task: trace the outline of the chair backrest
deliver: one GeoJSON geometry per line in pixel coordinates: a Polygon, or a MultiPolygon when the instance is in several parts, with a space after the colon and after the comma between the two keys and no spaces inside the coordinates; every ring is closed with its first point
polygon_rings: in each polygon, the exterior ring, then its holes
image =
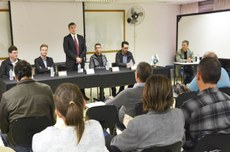
{"type": "Polygon", "coordinates": [[[230,138],[230,134],[225,134],[221,133],[219,134],[210,134],[206,135],[198,141],[195,147],[195,152],[229,152],[230,150],[230,143],[229,145],[230,138]]]}
{"type": "Polygon", "coordinates": [[[147,113],[148,112],[144,112],[143,107],[143,103],[141,102],[142,103],[138,103],[135,108],[136,113],[135,116],[136,116],[147,113]]]}
{"type": "Polygon", "coordinates": [[[224,88],[219,88],[220,91],[225,93],[230,96],[230,87],[222,87],[224,88]]]}
{"type": "Polygon", "coordinates": [[[173,144],[165,146],[154,147],[143,150],[142,152],[181,152],[181,150],[182,142],[180,141],[178,142],[177,142],[173,144]]]}
{"type": "Polygon", "coordinates": [[[52,124],[51,120],[49,118],[45,117],[30,117],[28,118],[22,118],[15,120],[12,124],[10,128],[10,132],[11,136],[10,140],[12,140],[12,143],[22,146],[27,146],[31,147],[32,141],[32,139],[33,135],[44,130],[47,126],[51,126],[52,124]]]}
{"type": "Polygon", "coordinates": [[[196,92],[192,91],[190,92],[186,92],[181,94],[176,98],[176,102],[175,106],[176,108],[180,108],[184,102],[196,96],[197,96],[196,92]]]}
{"type": "Polygon", "coordinates": [[[110,128],[115,126],[115,125],[118,121],[118,112],[116,107],[112,105],[105,105],[101,106],[98,106],[92,107],[87,110],[86,115],[88,119],[93,119],[99,121],[102,126],[103,130],[104,129],[110,128]]]}

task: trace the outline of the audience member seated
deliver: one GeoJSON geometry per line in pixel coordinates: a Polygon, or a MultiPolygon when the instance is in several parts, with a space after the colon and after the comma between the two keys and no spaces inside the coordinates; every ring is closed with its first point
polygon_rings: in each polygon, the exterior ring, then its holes
{"type": "MultiPolygon", "coordinates": [[[[189,63],[194,61],[194,56],[193,52],[189,49],[189,41],[185,40],[182,43],[182,48],[177,51],[176,56],[176,61],[179,62],[187,62],[189,63]]],[[[182,70],[181,71],[181,66],[177,66],[180,68],[176,71],[181,72],[183,72],[183,74],[182,74],[184,78],[184,84],[190,83],[194,76],[194,67],[190,65],[184,65],[182,70]]]]}
{"type": "Polygon", "coordinates": [[[136,117],[130,121],[126,129],[120,134],[114,137],[111,142],[111,148],[116,147],[121,151],[141,151],[144,149],[149,148],[155,146],[161,146],[170,145],[177,142],[182,140],[184,133],[184,118],[183,114],[181,110],[176,108],[170,108],[173,104],[173,97],[172,92],[171,81],[167,78],[161,75],[153,75],[147,79],[143,92],[143,107],[148,113],[136,117]]]}
{"type": "Polygon", "coordinates": [[[20,152],[26,152],[30,150],[30,147],[23,147],[12,143],[10,128],[11,124],[16,120],[21,118],[34,117],[40,117],[47,116],[51,120],[53,125],[55,123],[54,112],[54,106],[53,95],[52,91],[48,85],[37,82],[31,79],[32,73],[32,68],[30,64],[23,60],[22,61],[18,61],[15,67],[15,77],[18,82],[18,84],[3,94],[0,105],[0,126],[2,134],[8,134],[7,139],[3,141],[9,141],[9,146],[11,146],[15,151],[20,152]]]}
{"type": "MultiPolygon", "coordinates": [[[[217,83],[217,88],[228,87],[230,87],[229,75],[228,74],[226,70],[222,67],[221,68],[221,73],[220,78],[217,83]]],[[[196,77],[195,76],[191,82],[188,87],[189,87],[190,91],[194,91],[199,92],[199,89],[197,83],[196,77]]],[[[217,55],[213,52],[208,52],[204,54],[203,58],[208,57],[212,57],[216,59],[218,59],[217,55]]]]}
{"type": "Polygon", "coordinates": [[[81,93],[80,89],[76,85],[68,83],[64,83],[59,86],[56,90],[54,95],[54,99],[56,108],[55,112],[65,123],[66,127],[60,129],[53,127],[48,127],[43,131],[39,133],[34,135],[32,145],[33,152],[47,152],[45,151],[54,152],[71,152],[75,151],[84,152],[101,152],[105,151],[105,143],[102,128],[98,122],[94,120],[88,120],[84,122],[83,110],[84,108],[85,102],[81,93]]]}
{"type": "MultiPolygon", "coordinates": [[[[127,50],[129,49],[129,43],[127,41],[123,41],[121,44],[121,48],[122,46],[121,50],[116,53],[116,55],[115,62],[117,66],[122,67],[128,67],[130,66],[130,62],[133,62],[131,63],[135,64],[135,61],[131,52],[127,50]]],[[[124,87],[126,86],[120,86],[118,93],[116,93],[116,89],[114,86],[112,89],[112,95],[115,96],[117,95],[115,94],[119,94],[123,89],[124,91],[124,87]]],[[[134,85],[131,85],[127,87],[131,87],[134,85]]]]}
{"type": "Polygon", "coordinates": [[[48,50],[48,45],[44,44],[43,43],[40,47],[40,54],[42,55],[34,60],[35,66],[35,72],[39,74],[44,73],[48,73],[50,72],[50,68],[52,67],[54,71],[55,70],[55,66],[52,58],[47,56],[48,50]]]}
{"type": "Polygon", "coordinates": [[[198,86],[200,91],[196,97],[190,99],[183,104],[181,108],[184,114],[186,131],[190,134],[186,137],[191,136],[191,139],[186,139],[184,146],[185,151],[189,151],[194,148],[194,145],[198,139],[206,135],[204,134],[217,133],[221,132],[224,133],[230,133],[230,121],[229,117],[230,109],[230,97],[224,93],[219,90],[216,85],[219,80],[221,73],[221,66],[217,58],[211,57],[206,57],[199,62],[198,68],[196,77],[198,86]]]}
{"type": "MultiPolygon", "coordinates": [[[[89,68],[92,69],[98,69],[103,68],[105,69],[107,64],[107,60],[106,56],[101,53],[101,45],[100,43],[96,43],[95,46],[95,53],[90,57],[89,68]]],[[[100,92],[103,92],[104,95],[104,88],[100,87],[100,92]]],[[[102,97],[99,98],[103,100],[105,99],[104,96],[102,97]]]]}
{"type": "Polygon", "coordinates": [[[19,61],[21,60],[19,59],[18,58],[18,51],[16,46],[10,46],[8,49],[8,51],[9,57],[1,63],[0,72],[0,77],[9,77],[9,71],[12,70],[13,74],[14,77],[14,70],[15,64],[19,61]]]}
{"type": "Polygon", "coordinates": [[[119,111],[119,120],[122,124],[123,123],[123,119],[125,114],[127,114],[132,117],[134,117],[136,113],[135,109],[136,109],[137,104],[142,102],[142,95],[145,83],[148,77],[152,75],[152,68],[149,64],[145,62],[142,62],[138,64],[135,74],[136,83],[133,88],[128,88],[124,90],[115,97],[116,98],[108,99],[105,103],[105,104],[110,105],[114,105],[118,108],[120,108],[119,111]]]}

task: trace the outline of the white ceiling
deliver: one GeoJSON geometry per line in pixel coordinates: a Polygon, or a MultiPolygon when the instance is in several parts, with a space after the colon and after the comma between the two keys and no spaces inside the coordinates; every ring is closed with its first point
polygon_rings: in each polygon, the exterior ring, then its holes
{"type": "Polygon", "coordinates": [[[0,0],[1,1],[39,1],[43,2],[47,1],[48,2],[61,1],[65,2],[69,1],[70,3],[70,1],[74,2],[72,1],[81,2],[98,2],[98,3],[102,2],[102,3],[106,2],[111,3],[109,2],[116,3],[156,3],[173,4],[181,4],[192,3],[200,1],[208,1],[206,0],[0,0]]]}

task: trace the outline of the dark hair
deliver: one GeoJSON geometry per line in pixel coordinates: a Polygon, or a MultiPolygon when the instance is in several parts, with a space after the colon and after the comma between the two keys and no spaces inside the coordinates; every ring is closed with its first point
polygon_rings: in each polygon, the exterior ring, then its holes
{"type": "Polygon", "coordinates": [[[130,44],[126,41],[123,41],[121,44],[122,49],[126,43],[127,46],[128,45],[130,44]]]}
{"type": "Polygon", "coordinates": [[[95,47],[95,50],[97,45],[98,45],[102,46],[101,45],[100,43],[96,43],[94,47],[95,47]]]}
{"type": "Polygon", "coordinates": [[[40,51],[42,47],[47,47],[48,49],[48,45],[46,44],[42,44],[40,47],[40,51]]]}
{"type": "Polygon", "coordinates": [[[54,94],[54,97],[55,105],[57,109],[65,118],[65,122],[67,126],[75,126],[75,127],[77,134],[77,142],[79,143],[83,134],[85,127],[83,115],[83,97],[81,92],[78,86],[74,84],[68,83],[64,83],[60,85],[59,85],[54,94]]]}
{"type": "Polygon", "coordinates": [[[143,102],[143,107],[145,111],[153,110],[157,112],[163,112],[170,108],[173,104],[173,98],[171,82],[167,77],[160,75],[153,75],[149,77],[146,82],[145,85],[143,92],[143,98],[142,96],[143,102]]]}
{"type": "Polygon", "coordinates": [[[148,77],[152,75],[152,69],[151,65],[146,62],[140,62],[137,67],[136,70],[136,72],[142,82],[145,82],[146,81],[148,77]]]}
{"type": "Polygon", "coordinates": [[[17,47],[13,45],[8,48],[8,53],[12,53],[12,51],[17,50],[17,47]]]}
{"type": "Polygon", "coordinates": [[[198,70],[201,74],[201,77],[204,83],[208,83],[215,84],[219,81],[221,73],[221,65],[219,61],[215,58],[211,57],[207,57],[203,58],[200,62],[198,66],[198,70]]]}
{"type": "Polygon", "coordinates": [[[77,25],[73,22],[72,22],[68,24],[68,28],[71,28],[69,27],[75,25],[75,26],[77,25]]]}
{"type": "Polygon", "coordinates": [[[19,60],[16,64],[14,69],[15,75],[18,79],[20,81],[22,77],[31,77],[32,75],[32,68],[30,64],[31,63],[26,62],[28,61],[22,60],[20,62],[19,60]]]}
{"type": "Polygon", "coordinates": [[[187,40],[183,40],[182,43],[187,43],[185,44],[189,45],[189,41],[187,40]]]}

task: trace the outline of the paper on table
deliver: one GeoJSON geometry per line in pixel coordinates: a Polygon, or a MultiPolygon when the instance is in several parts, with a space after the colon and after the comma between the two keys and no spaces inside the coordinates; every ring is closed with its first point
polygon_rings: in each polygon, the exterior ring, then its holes
{"type": "Polygon", "coordinates": [[[105,105],[105,103],[101,101],[96,101],[98,102],[90,103],[86,104],[86,107],[89,108],[97,106],[101,106],[105,105]]]}

